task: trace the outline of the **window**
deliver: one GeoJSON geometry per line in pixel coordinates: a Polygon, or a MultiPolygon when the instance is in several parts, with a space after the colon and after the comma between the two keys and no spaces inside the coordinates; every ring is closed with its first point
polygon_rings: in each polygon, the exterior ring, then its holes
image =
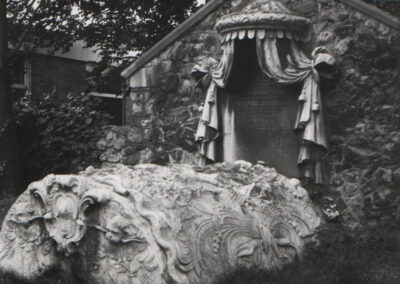
{"type": "Polygon", "coordinates": [[[27,56],[21,55],[16,55],[10,59],[9,66],[9,76],[11,84],[11,91],[12,97],[14,102],[22,97],[26,95],[31,95],[31,65],[30,60],[27,56]]]}
{"type": "Polygon", "coordinates": [[[113,117],[110,123],[113,125],[122,125],[123,115],[122,116],[123,106],[123,102],[122,95],[118,95],[105,93],[90,92],[89,95],[95,97],[100,98],[102,102],[102,109],[100,109],[113,117]]]}
{"type": "Polygon", "coordinates": [[[113,117],[111,124],[116,125],[122,125],[123,121],[123,98],[121,94],[122,86],[122,78],[120,75],[120,69],[115,67],[102,65],[103,64],[95,64],[87,63],[87,79],[90,91],[88,95],[95,97],[100,98],[103,103],[102,106],[102,110],[113,117]]]}

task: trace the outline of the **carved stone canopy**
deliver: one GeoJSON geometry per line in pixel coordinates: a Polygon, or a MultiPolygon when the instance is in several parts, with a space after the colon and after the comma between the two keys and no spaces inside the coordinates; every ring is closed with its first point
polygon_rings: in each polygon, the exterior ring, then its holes
{"type": "Polygon", "coordinates": [[[292,12],[281,3],[274,0],[256,0],[251,2],[240,11],[223,16],[216,24],[216,28],[223,36],[223,42],[233,39],[242,39],[247,38],[252,39],[256,36],[263,40],[266,36],[272,38],[272,37],[293,39],[303,41],[307,40],[307,35],[311,22],[310,20],[304,17],[297,15],[292,12]]]}

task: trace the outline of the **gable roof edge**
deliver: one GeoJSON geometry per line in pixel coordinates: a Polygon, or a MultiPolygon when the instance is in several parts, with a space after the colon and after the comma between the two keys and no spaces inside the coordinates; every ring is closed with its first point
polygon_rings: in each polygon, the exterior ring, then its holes
{"type": "Polygon", "coordinates": [[[180,37],[191,28],[197,24],[206,17],[218,8],[219,6],[225,0],[213,0],[204,6],[198,11],[181,24],[179,25],[171,32],[155,45],[124,70],[121,74],[122,77],[127,78],[129,77],[138,70],[142,67],[180,37]]]}
{"type": "MultiPolygon", "coordinates": [[[[181,24],[179,25],[171,32],[141,56],[121,73],[121,77],[127,78],[129,77],[138,70],[155,57],[184,34],[186,32],[218,8],[222,4],[224,0],[212,0],[181,24]]],[[[352,7],[360,12],[373,18],[387,25],[396,30],[400,31],[400,20],[384,11],[360,0],[337,0],[348,6],[352,7]]]]}
{"type": "Polygon", "coordinates": [[[398,31],[400,31],[400,21],[397,17],[393,16],[386,12],[361,0],[338,0],[341,2],[346,5],[351,7],[366,15],[371,17],[381,22],[398,31]]]}

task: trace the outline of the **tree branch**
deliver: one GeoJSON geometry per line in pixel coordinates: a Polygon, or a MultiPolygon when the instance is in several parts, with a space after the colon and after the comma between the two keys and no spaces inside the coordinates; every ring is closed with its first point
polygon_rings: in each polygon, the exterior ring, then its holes
{"type": "MultiPolygon", "coordinates": [[[[8,57],[11,58],[18,52],[24,42],[25,38],[28,34],[32,30],[33,26],[34,17],[33,16],[31,17],[26,29],[24,31],[19,37],[17,44],[16,44],[11,52],[10,52],[8,57]]],[[[24,19],[20,22],[23,22],[26,18],[33,10],[33,5],[35,2],[35,0],[33,0],[26,12],[24,16],[24,19]]],[[[43,3],[43,0],[39,0],[39,5],[38,3],[37,9],[40,9],[43,3]]]]}

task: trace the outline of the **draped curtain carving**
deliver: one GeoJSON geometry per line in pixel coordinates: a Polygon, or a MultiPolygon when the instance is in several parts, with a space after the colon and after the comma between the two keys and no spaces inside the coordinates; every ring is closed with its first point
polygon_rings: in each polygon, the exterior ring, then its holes
{"type": "Polygon", "coordinates": [[[218,137],[220,129],[218,119],[219,118],[217,100],[217,91],[218,87],[223,88],[225,87],[231,71],[234,57],[234,41],[229,41],[224,44],[224,53],[218,65],[204,67],[200,65],[196,65],[192,73],[197,72],[204,73],[211,77],[210,86],[208,87],[205,101],[203,111],[196,135],[196,141],[200,142],[200,147],[199,151],[201,158],[200,164],[204,165],[207,159],[213,162],[216,162],[216,140],[218,137]]]}
{"type": "MultiPolygon", "coordinates": [[[[279,56],[276,37],[267,37],[262,38],[256,37],[256,49],[259,66],[265,75],[279,83],[286,84],[293,84],[303,82],[303,87],[299,99],[299,109],[294,130],[301,131],[302,143],[297,163],[304,177],[311,178],[316,184],[322,184],[322,162],[328,147],[323,119],[323,109],[319,84],[321,78],[329,75],[318,71],[318,66],[322,64],[333,66],[336,62],[324,47],[317,47],[312,54],[312,59],[308,58],[297,45],[294,40],[289,40],[290,53],[287,57],[287,67],[284,68],[279,56]]],[[[234,40],[230,40],[224,43],[224,53],[219,64],[211,67],[207,74],[212,79],[208,89],[202,116],[195,139],[200,143],[201,164],[205,164],[207,159],[212,162],[216,162],[216,143],[219,133],[217,99],[217,87],[224,88],[229,77],[234,57],[234,40]]],[[[197,71],[201,68],[196,66],[197,71]]]]}

